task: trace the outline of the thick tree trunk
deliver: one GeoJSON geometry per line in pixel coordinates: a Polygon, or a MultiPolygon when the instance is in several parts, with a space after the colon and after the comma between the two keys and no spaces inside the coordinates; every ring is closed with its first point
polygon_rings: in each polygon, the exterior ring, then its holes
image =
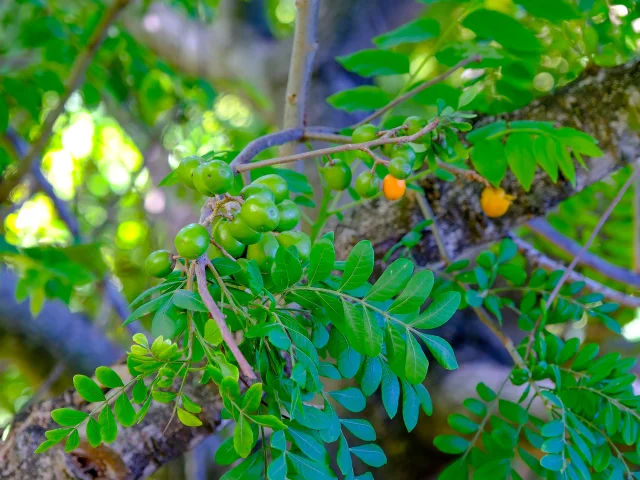
{"type": "MultiPolygon", "coordinates": [[[[525,194],[511,177],[505,183],[505,188],[519,197],[504,219],[490,220],[482,214],[478,203],[479,187],[465,182],[445,183],[427,180],[423,186],[436,214],[439,228],[443,231],[449,253],[456,257],[474,248],[500,238],[515,226],[535,216],[542,215],[562,200],[640,156],[640,133],[636,130],[640,92],[640,61],[613,69],[591,71],[570,86],[502,119],[521,119],[552,120],[563,125],[576,126],[598,138],[605,153],[603,158],[589,160],[589,171],[579,171],[577,190],[561,179],[555,186],[543,174],[537,177],[533,191],[525,194]]],[[[53,478],[142,478],[170,459],[188,450],[219,427],[219,402],[214,392],[201,386],[192,391],[195,400],[208,407],[206,425],[194,430],[174,421],[167,431],[162,433],[171,413],[171,405],[154,404],[145,422],[124,431],[113,445],[95,451],[85,448],[71,454],[65,454],[59,448],[35,457],[32,452],[44,438],[44,431],[52,426],[49,416],[51,409],[77,403],[70,394],[37,404],[27,414],[16,419],[7,442],[0,450],[0,478],[53,478]]],[[[338,247],[343,254],[350,245],[363,238],[371,239],[379,253],[383,253],[416,223],[421,219],[416,206],[409,200],[395,204],[383,201],[364,206],[347,215],[344,222],[336,227],[338,247]]],[[[431,237],[427,236],[418,249],[418,260],[423,264],[439,261],[438,252],[431,237]]],[[[478,122],[486,123],[495,119],[483,118],[478,122]]],[[[448,404],[456,403],[449,397],[448,404]]],[[[453,376],[448,382],[455,382],[453,376]]]]}

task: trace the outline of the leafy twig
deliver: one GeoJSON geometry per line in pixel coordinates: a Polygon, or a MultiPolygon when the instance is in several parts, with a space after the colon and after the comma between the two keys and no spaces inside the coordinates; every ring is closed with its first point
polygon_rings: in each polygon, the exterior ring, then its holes
{"type": "Polygon", "coordinates": [[[235,167],[238,172],[243,172],[264,167],[289,163],[301,160],[308,159],[341,152],[357,150],[369,149],[383,145],[392,144],[401,144],[413,142],[435,129],[439,123],[439,117],[431,122],[413,135],[389,138],[382,137],[371,141],[356,144],[350,143],[332,147],[304,152],[297,154],[273,158],[248,164],[240,164],[235,167]]]}
{"type": "Polygon", "coordinates": [[[480,56],[475,55],[461,61],[449,70],[420,85],[400,96],[354,125],[356,127],[370,122],[378,118],[388,111],[430,87],[444,80],[460,68],[464,68],[471,63],[478,62],[482,59],[480,56]]]}
{"type": "Polygon", "coordinates": [[[22,159],[13,175],[6,178],[0,185],[0,203],[4,202],[9,196],[14,187],[18,185],[24,176],[29,172],[34,161],[39,157],[46,146],[53,132],[53,127],[56,121],[63,112],[67,101],[80,84],[88,67],[105,37],[108,29],[116,19],[119,13],[129,4],[130,0],[115,0],[111,6],[107,9],[84,47],[73,64],[63,92],[56,105],[46,116],[38,136],[31,146],[28,152],[22,159]]]}

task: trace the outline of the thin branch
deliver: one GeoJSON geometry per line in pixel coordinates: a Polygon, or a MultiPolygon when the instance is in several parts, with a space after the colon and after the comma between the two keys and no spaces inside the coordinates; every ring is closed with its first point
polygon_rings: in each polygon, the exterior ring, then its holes
{"type": "Polygon", "coordinates": [[[304,140],[319,141],[333,143],[346,144],[351,142],[351,136],[346,136],[328,132],[317,131],[309,129],[306,129],[303,138],[304,140]]]}
{"type": "Polygon", "coordinates": [[[197,289],[203,301],[221,332],[223,339],[227,346],[234,356],[243,374],[250,379],[256,379],[256,376],[251,366],[239,349],[237,344],[225,321],[224,315],[215,303],[207,287],[207,282],[205,270],[209,261],[208,256],[204,255],[195,260],[195,271],[197,282],[197,289]]]}
{"type": "Polygon", "coordinates": [[[4,179],[0,186],[0,203],[4,202],[9,196],[14,187],[18,185],[22,179],[30,170],[32,165],[41,154],[52,135],[54,124],[63,112],[66,104],[71,95],[79,86],[89,65],[106,36],[107,31],[122,10],[129,4],[130,0],[116,0],[105,12],[88,41],[84,49],[80,52],[73,65],[66,83],[64,91],[55,107],[48,113],[40,129],[40,134],[33,143],[27,154],[22,159],[13,175],[4,179]]]}
{"type": "Polygon", "coordinates": [[[430,228],[434,238],[442,260],[447,264],[450,264],[452,260],[450,255],[448,253],[443,239],[436,222],[435,216],[428,202],[423,193],[414,191],[414,196],[425,220],[431,220],[432,222],[430,228]]]}
{"type": "MultiPolygon", "coordinates": [[[[297,12],[290,65],[285,98],[285,106],[283,124],[283,129],[303,128],[305,124],[305,108],[317,44],[316,38],[319,7],[319,0],[296,0],[297,12]]],[[[281,150],[281,155],[288,155],[294,152],[292,145],[285,145],[281,150]]]]}
{"type": "MultiPolygon", "coordinates": [[[[580,264],[588,267],[596,271],[609,278],[634,287],[640,287],[640,272],[635,273],[610,263],[598,256],[589,252],[585,252],[580,259],[580,264]]],[[[576,256],[581,248],[580,244],[558,232],[548,221],[543,218],[537,218],[527,223],[527,226],[536,234],[540,236],[553,245],[569,255],[576,256]]],[[[636,234],[635,229],[640,227],[636,226],[633,233],[636,234]]]]}
{"type": "MultiPolygon", "coordinates": [[[[575,271],[570,273],[568,279],[573,282],[584,282],[587,288],[594,292],[601,293],[606,297],[618,303],[632,308],[636,308],[640,307],[640,297],[635,297],[628,295],[606,286],[575,271]]],[[[519,237],[513,236],[511,237],[520,250],[531,264],[539,266],[545,270],[551,272],[564,269],[564,266],[540,252],[533,246],[519,237]]]]}
{"type": "Polygon", "coordinates": [[[434,85],[443,81],[459,69],[465,67],[471,63],[478,62],[482,59],[480,56],[475,55],[461,61],[449,70],[418,86],[404,94],[398,97],[385,106],[376,111],[353,126],[354,128],[368,123],[378,118],[390,110],[402,103],[434,85]]]}
{"type": "Polygon", "coordinates": [[[388,144],[402,144],[412,142],[420,138],[435,129],[439,123],[439,118],[437,118],[419,131],[412,135],[389,138],[382,137],[371,141],[355,144],[350,143],[342,145],[304,152],[298,154],[283,156],[265,160],[247,164],[240,164],[235,167],[238,172],[243,172],[268,166],[290,163],[296,161],[329,155],[340,152],[369,149],[388,144]]]}
{"type": "Polygon", "coordinates": [[[491,186],[490,185],[489,181],[477,172],[473,170],[466,170],[444,162],[437,160],[437,167],[442,169],[451,173],[457,177],[462,177],[475,182],[481,183],[487,187],[491,186]]]}
{"type": "MultiPolygon", "coordinates": [[[[635,181],[636,177],[640,176],[640,168],[634,170],[616,196],[611,202],[603,214],[587,241],[569,265],[558,282],[548,298],[545,305],[547,310],[550,307],[558,295],[562,287],[571,274],[582,257],[588,250],[618,203],[619,203],[628,189],[635,181]]],[[[540,326],[543,320],[543,315],[540,315],[530,333],[525,356],[525,360],[529,357],[533,344],[534,337],[540,326]]],[[[636,159],[635,164],[640,163],[640,159],[636,159]]]]}

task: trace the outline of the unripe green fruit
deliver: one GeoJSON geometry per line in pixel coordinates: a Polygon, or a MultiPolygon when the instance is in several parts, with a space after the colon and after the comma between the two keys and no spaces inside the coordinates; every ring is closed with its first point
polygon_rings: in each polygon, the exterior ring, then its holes
{"type": "Polygon", "coordinates": [[[214,241],[228,253],[235,258],[239,257],[244,253],[245,245],[234,238],[230,232],[228,220],[222,219],[214,229],[213,237],[214,241]]]}
{"type": "Polygon", "coordinates": [[[247,225],[239,213],[229,225],[228,229],[232,236],[238,241],[246,245],[251,245],[260,241],[262,234],[254,230],[247,225]]]}
{"type": "Polygon", "coordinates": [[[203,163],[203,159],[201,157],[193,155],[195,156],[189,156],[181,161],[177,168],[177,174],[182,183],[186,186],[193,189],[195,188],[193,178],[193,174],[196,168],[203,163]]]}
{"type": "Polygon", "coordinates": [[[426,126],[426,122],[422,118],[415,116],[411,116],[406,118],[404,124],[407,128],[406,133],[408,136],[413,135],[417,133],[426,126]]]}
{"type": "Polygon", "coordinates": [[[377,137],[378,128],[371,124],[366,124],[358,127],[353,131],[352,136],[352,143],[362,143],[371,141],[376,139],[377,137]]]}
{"type": "Polygon", "coordinates": [[[398,179],[405,179],[409,177],[412,171],[413,164],[405,159],[400,157],[394,157],[390,162],[388,168],[390,174],[394,177],[398,179]]]}
{"type": "Polygon", "coordinates": [[[280,245],[280,246],[287,249],[291,246],[295,246],[298,251],[300,260],[303,262],[308,261],[311,249],[311,245],[310,238],[305,233],[297,231],[290,231],[282,233],[275,238],[280,245]]]}
{"type": "Polygon", "coordinates": [[[171,273],[175,266],[175,261],[172,257],[172,253],[166,250],[158,250],[151,253],[146,259],[144,264],[145,270],[148,275],[159,278],[165,277],[171,273]]]}
{"type": "Polygon", "coordinates": [[[253,183],[241,189],[241,196],[246,200],[254,196],[262,196],[275,203],[275,197],[273,191],[266,185],[253,183]]]}
{"type": "Polygon", "coordinates": [[[289,197],[289,188],[287,183],[285,179],[279,175],[275,174],[269,174],[256,179],[252,184],[258,184],[265,185],[273,192],[276,204],[278,204],[289,197]]]}
{"type": "Polygon", "coordinates": [[[244,221],[249,227],[256,231],[263,233],[275,229],[279,223],[280,217],[279,211],[275,203],[260,195],[254,195],[243,202],[241,209],[241,214],[244,221]]]}
{"type": "Polygon", "coordinates": [[[248,247],[246,258],[249,260],[255,260],[259,268],[262,273],[270,273],[275,260],[275,255],[280,245],[272,233],[265,233],[259,242],[248,247]]]}
{"type": "Polygon", "coordinates": [[[369,198],[375,195],[379,191],[380,187],[380,179],[376,176],[370,172],[362,172],[357,178],[355,184],[355,190],[361,197],[365,198],[369,198]]]}
{"type": "Polygon", "coordinates": [[[182,228],[177,234],[174,240],[174,243],[178,254],[187,259],[194,259],[199,257],[205,253],[210,243],[210,238],[207,229],[200,224],[192,223],[182,228]]]}
{"type": "Polygon", "coordinates": [[[408,161],[412,166],[416,159],[416,154],[412,147],[408,145],[397,145],[393,150],[390,156],[392,158],[398,157],[403,158],[408,161]]]}
{"type": "Polygon", "coordinates": [[[352,172],[350,167],[342,160],[333,160],[333,164],[324,167],[323,176],[329,188],[335,191],[342,191],[348,188],[352,179],[352,172]]]}
{"type": "Polygon", "coordinates": [[[227,193],[232,187],[234,178],[233,172],[227,163],[218,160],[214,160],[200,165],[193,171],[193,182],[196,189],[204,195],[211,196],[217,194],[227,193]]]}
{"type": "Polygon", "coordinates": [[[277,206],[280,214],[280,219],[275,231],[282,232],[290,230],[296,227],[300,220],[301,216],[299,208],[292,200],[284,200],[277,206]]]}

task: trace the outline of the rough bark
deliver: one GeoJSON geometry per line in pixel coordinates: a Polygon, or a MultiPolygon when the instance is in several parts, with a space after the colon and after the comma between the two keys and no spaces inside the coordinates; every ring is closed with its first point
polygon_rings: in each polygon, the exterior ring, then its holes
{"type": "MultiPolygon", "coordinates": [[[[519,119],[554,121],[557,125],[577,128],[596,138],[605,154],[602,158],[587,159],[588,170],[578,167],[576,189],[562,177],[555,185],[539,169],[530,192],[525,192],[512,175],[506,177],[502,185],[505,190],[517,197],[505,216],[493,220],[483,214],[479,202],[482,185],[461,180],[449,183],[430,178],[421,184],[433,210],[449,254],[455,259],[463,256],[471,250],[503,238],[509,231],[532,218],[544,215],[562,201],[589,185],[602,179],[640,156],[640,131],[637,126],[640,109],[640,60],[628,64],[610,69],[591,69],[576,81],[552,95],[545,97],[518,111],[498,117],[481,117],[475,124],[479,126],[501,119],[506,121],[519,119]]],[[[383,254],[417,223],[423,219],[416,204],[409,197],[400,202],[376,201],[348,212],[342,222],[334,224],[338,251],[343,254],[361,238],[371,239],[378,253],[383,254]]],[[[425,265],[439,262],[440,258],[433,236],[428,232],[414,252],[420,264],[425,265]]]]}
{"type": "Polygon", "coordinates": [[[210,386],[187,385],[187,394],[203,407],[203,413],[199,415],[204,425],[196,428],[185,427],[175,418],[171,421],[173,405],[153,402],[144,421],[140,424],[120,432],[115,442],[94,449],[89,446],[84,437],[79,448],[70,453],[65,453],[63,446],[59,445],[42,454],[34,455],[34,451],[45,438],[45,431],[59,427],[51,420],[50,412],[56,408],[69,407],[90,411],[88,404],[71,391],[53,399],[41,402],[18,416],[12,426],[12,431],[4,444],[0,444],[0,479],[42,480],[95,479],[132,480],[146,477],[168,462],[194,447],[223,425],[220,418],[221,402],[216,389],[210,386]]]}

